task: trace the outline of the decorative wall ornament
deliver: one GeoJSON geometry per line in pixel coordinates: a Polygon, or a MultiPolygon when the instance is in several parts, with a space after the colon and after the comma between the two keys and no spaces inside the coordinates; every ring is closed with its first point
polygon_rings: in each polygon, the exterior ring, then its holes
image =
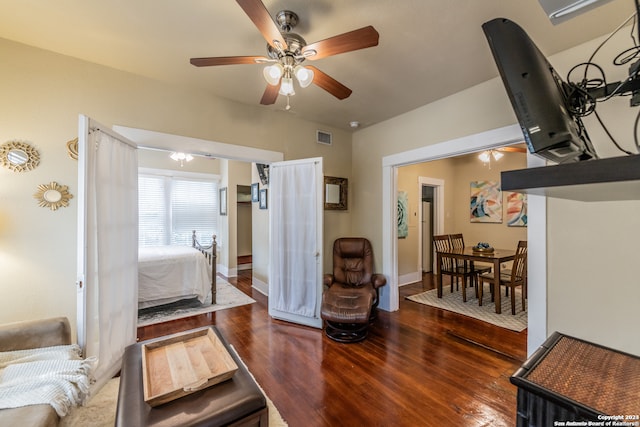
{"type": "Polygon", "coordinates": [[[33,195],[39,202],[39,206],[49,208],[54,211],[61,207],[67,207],[69,204],[69,200],[74,197],[68,191],[68,186],[61,185],[55,182],[52,182],[48,184],[42,184],[38,186],[38,191],[33,195]]]}
{"type": "Polygon", "coordinates": [[[0,145],[0,163],[5,167],[16,172],[22,172],[35,169],[38,165],[40,160],[39,153],[36,149],[27,143],[19,141],[10,141],[0,145]]]}
{"type": "Polygon", "coordinates": [[[470,222],[497,223],[502,223],[502,196],[500,187],[498,182],[494,181],[472,181],[470,185],[470,222]]]}
{"type": "Polygon", "coordinates": [[[72,140],[68,141],[66,144],[68,154],[70,158],[74,160],[78,160],[78,139],[77,137],[72,140]]]}
{"type": "Polygon", "coordinates": [[[408,235],[408,193],[405,191],[398,191],[397,214],[398,238],[406,238],[408,235]]]}

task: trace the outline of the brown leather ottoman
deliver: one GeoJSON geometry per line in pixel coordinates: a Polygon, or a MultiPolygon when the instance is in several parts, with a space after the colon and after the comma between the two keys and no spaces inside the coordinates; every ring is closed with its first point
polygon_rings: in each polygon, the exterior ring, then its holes
{"type": "Polygon", "coordinates": [[[321,317],[325,322],[325,334],[330,338],[339,342],[349,343],[358,342],[364,340],[368,333],[373,297],[373,293],[370,288],[364,287],[346,287],[339,284],[333,284],[330,291],[324,291],[321,307],[321,317]]]}
{"type": "Polygon", "coordinates": [[[165,338],[164,337],[134,344],[126,347],[123,359],[115,425],[123,427],[150,426],[268,426],[268,409],[265,397],[241,361],[215,327],[211,327],[223,343],[238,366],[238,369],[230,380],[229,380],[153,408],[145,402],[143,397],[142,358],[141,348],[143,344],[165,338]]]}

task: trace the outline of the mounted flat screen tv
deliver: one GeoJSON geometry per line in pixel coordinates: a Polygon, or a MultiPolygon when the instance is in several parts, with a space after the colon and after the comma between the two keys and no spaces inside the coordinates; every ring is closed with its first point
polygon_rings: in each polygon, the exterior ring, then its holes
{"type": "Polygon", "coordinates": [[[580,118],[570,112],[567,94],[569,87],[557,73],[524,30],[514,22],[503,18],[498,18],[482,24],[483,29],[513,108],[522,130],[529,152],[558,163],[574,162],[598,158],[580,118]]]}

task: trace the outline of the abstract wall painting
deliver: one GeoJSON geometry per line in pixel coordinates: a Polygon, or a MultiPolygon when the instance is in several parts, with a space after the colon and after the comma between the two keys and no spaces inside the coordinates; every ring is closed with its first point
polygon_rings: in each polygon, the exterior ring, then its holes
{"type": "Polygon", "coordinates": [[[494,181],[472,181],[470,184],[470,222],[474,223],[478,222],[485,223],[502,223],[502,196],[500,187],[498,182],[494,181]]]}
{"type": "Polygon", "coordinates": [[[527,198],[526,194],[513,192],[507,192],[506,197],[506,215],[507,225],[513,227],[526,227],[528,218],[527,213],[527,198]]]}
{"type": "Polygon", "coordinates": [[[398,238],[406,238],[408,234],[408,193],[405,191],[399,191],[398,193],[397,214],[398,238]]]}

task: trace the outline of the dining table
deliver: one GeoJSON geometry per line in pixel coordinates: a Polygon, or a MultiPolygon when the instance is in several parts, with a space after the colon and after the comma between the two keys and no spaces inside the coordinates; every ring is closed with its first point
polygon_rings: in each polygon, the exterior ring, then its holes
{"type": "Polygon", "coordinates": [[[442,298],[442,278],[441,269],[443,257],[448,257],[469,262],[473,265],[474,262],[489,263],[493,265],[495,310],[497,314],[501,314],[500,283],[500,269],[502,263],[514,260],[516,252],[515,250],[493,248],[493,250],[488,250],[478,251],[474,246],[467,246],[463,248],[452,248],[446,251],[440,251],[436,252],[437,261],[436,265],[437,281],[437,294],[438,298],[442,298]]]}

